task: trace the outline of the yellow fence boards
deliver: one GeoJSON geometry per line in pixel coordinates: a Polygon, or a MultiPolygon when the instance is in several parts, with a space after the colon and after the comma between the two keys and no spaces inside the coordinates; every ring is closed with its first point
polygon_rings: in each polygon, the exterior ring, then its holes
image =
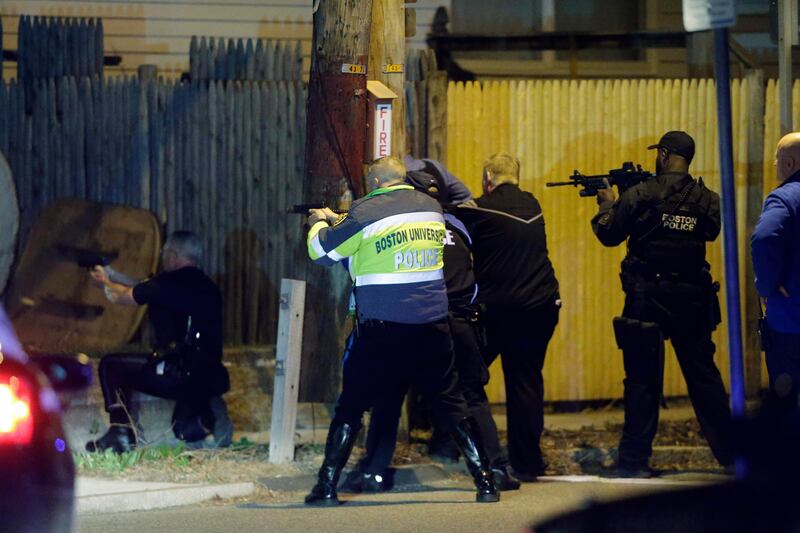
{"type": "MultiPolygon", "coordinates": [[[[697,144],[697,153],[692,165],[693,175],[702,177],[709,188],[720,191],[715,88],[712,80],[538,80],[534,81],[493,81],[485,83],[451,83],[448,92],[448,168],[465,182],[476,195],[480,195],[482,163],[492,153],[503,150],[515,154],[521,161],[521,187],[532,192],[541,202],[547,226],[549,251],[560,283],[563,304],[559,325],[549,348],[545,366],[546,399],[551,401],[621,398],[623,373],[622,358],[613,338],[612,318],[620,314],[624,300],[619,280],[619,264],[625,253],[624,245],[611,249],[601,246],[592,233],[589,221],[598,208],[592,198],[580,198],[575,189],[546,189],[546,181],[565,181],[575,168],[586,174],[604,173],[626,161],[634,161],[654,171],[655,153],[646,149],[666,131],[679,128],[692,134],[697,144]]],[[[748,164],[747,104],[752,90],[746,79],[732,82],[735,181],[738,191],[739,213],[743,213],[748,164]]],[[[665,395],[686,395],[685,384],[670,346],[667,353],[665,369],[665,395]]],[[[716,359],[726,383],[729,379],[724,319],[714,336],[718,351],[716,359]]],[[[492,402],[504,402],[505,396],[501,366],[495,363],[487,390],[492,402]]],[[[708,257],[715,279],[722,281],[723,268],[721,238],[709,246],[708,257]]],[[[740,242],[744,244],[744,218],[739,214],[738,227],[740,242]]],[[[767,115],[773,114],[775,98],[767,97],[767,115]]],[[[740,248],[740,262],[746,260],[743,244],[740,248]]],[[[774,136],[765,129],[765,138],[773,143],[774,136]]],[[[724,314],[724,288],[720,294],[724,314]]],[[[771,82],[767,90],[776,92],[771,82]]]]}

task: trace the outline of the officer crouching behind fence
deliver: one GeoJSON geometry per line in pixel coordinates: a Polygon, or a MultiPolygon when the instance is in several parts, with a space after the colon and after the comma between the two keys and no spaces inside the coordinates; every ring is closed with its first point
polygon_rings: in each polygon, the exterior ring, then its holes
{"type": "Polygon", "coordinates": [[[722,465],[728,466],[732,460],[729,449],[730,413],[725,389],[718,369],[713,360],[715,348],[710,335],[720,321],[717,285],[713,283],[705,257],[706,243],[715,240],[720,230],[720,197],[689,174],[689,166],[695,152],[694,140],[683,131],[672,131],[665,134],[658,143],[648,148],[657,149],[656,177],[628,189],[616,201],[612,188],[599,189],[597,199],[600,209],[591,224],[596,235],[605,246],[616,246],[627,239],[628,253],[622,264],[622,284],[626,297],[622,316],[613,320],[617,345],[622,349],[625,373],[624,390],[625,421],[619,448],[617,475],[621,477],[649,477],[653,474],[648,465],[657,428],[663,383],[664,339],[669,337],[675,350],[697,418],[715,456],[722,465]]]}
{"type": "Polygon", "coordinates": [[[108,299],[114,303],[134,306],[147,305],[155,339],[153,353],[134,353],[110,354],[102,358],[98,371],[106,409],[111,420],[107,434],[86,444],[87,451],[101,451],[111,449],[118,453],[129,451],[138,445],[133,426],[137,419],[129,397],[133,390],[176,401],[172,419],[174,435],[190,443],[205,443],[203,439],[211,432],[214,436],[214,446],[228,446],[231,441],[233,429],[222,394],[229,390],[229,376],[222,362],[222,326],[221,297],[218,287],[199,267],[202,254],[202,243],[195,234],[187,231],[176,231],[169,236],[162,249],[162,272],[152,278],[139,282],[109,267],[95,266],[91,276],[102,285],[108,299]]]}
{"type": "Polygon", "coordinates": [[[357,327],[352,346],[343,364],[343,386],[329,430],[323,463],[316,484],[304,501],[310,505],[338,505],[337,484],[362,424],[362,415],[383,395],[413,383],[436,399],[436,414],[446,421],[464,457],[478,489],[477,502],[494,502],[499,500],[485,453],[473,420],[467,416],[467,405],[456,389],[457,377],[453,367],[453,347],[447,320],[448,304],[443,275],[443,244],[445,229],[441,207],[435,200],[404,182],[405,168],[398,159],[386,156],[370,166],[367,177],[371,193],[353,203],[348,215],[340,217],[328,209],[310,211],[308,240],[309,255],[316,263],[329,265],[350,256],[350,270],[354,283],[357,327]]]}

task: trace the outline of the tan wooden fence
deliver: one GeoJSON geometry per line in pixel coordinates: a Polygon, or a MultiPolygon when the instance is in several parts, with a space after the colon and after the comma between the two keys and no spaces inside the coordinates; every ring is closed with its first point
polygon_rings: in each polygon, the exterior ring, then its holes
{"type": "MultiPolygon", "coordinates": [[[[713,80],[614,80],[570,81],[545,80],[450,84],[448,90],[447,166],[479,195],[482,163],[491,152],[510,151],[521,159],[521,185],[540,199],[546,218],[549,250],[560,282],[563,307],[558,328],[549,349],[545,367],[546,400],[583,400],[621,397],[623,373],[621,354],[614,343],[611,319],[622,311],[623,298],[618,275],[625,245],[612,249],[602,247],[592,233],[589,222],[597,207],[593,199],[580,198],[574,188],[546,189],[546,181],[564,181],[576,169],[587,174],[603,173],[625,161],[634,161],[653,171],[655,154],[645,149],[668,130],[681,129],[691,133],[697,144],[697,154],[692,165],[692,174],[703,177],[708,187],[720,191],[715,90],[713,80]]],[[[746,211],[753,175],[762,176],[765,193],[774,187],[773,151],[778,138],[777,92],[774,81],[769,81],[765,92],[759,76],[732,81],[734,157],[742,285],[751,283],[746,272],[747,248],[746,211]]],[[[670,347],[665,368],[665,395],[686,395],[686,387],[670,347]]],[[[725,317],[713,337],[718,349],[716,360],[727,384],[729,372],[725,317]]],[[[708,248],[714,277],[724,283],[721,238],[708,248]]],[[[501,367],[494,365],[489,390],[492,401],[504,402],[501,367]]],[[[800,106],[795,106],[795,124],[800,123],[800,106]]],[[[795,103],[800,95],[800,85],[795,84],[795,103]]],[[[724,314],[724,288],[720,294],[724,314]]],[[[752,316],[752,307],[743,309],[752,316]]]]}

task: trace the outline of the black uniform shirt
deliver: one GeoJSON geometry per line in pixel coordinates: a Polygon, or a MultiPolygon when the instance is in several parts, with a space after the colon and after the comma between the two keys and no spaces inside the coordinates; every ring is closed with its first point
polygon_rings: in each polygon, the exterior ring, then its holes
{"type": "Polygon", "coordinates": [[[188,316],[192,316],[192,331],[199,335],[199,347],[207,365],[212,366],[221,362],[222,356],[222,303],[220,291],[214,282],[197,267],[185,267],[180,269],[161,273],[136,285],[133,289],[133,298],[140,305],[147,304],[150,320],[153,326],[156,348],[163,348],[174,342],[179,343],[186,337],[188,316]]]}
{"type": "Polygon", "coordinates": [[[715,240],[719,233],[721,225],[719,196],[705,187],[700,179],[689,189],[693,179],[689,174],[673,173],[663,173],[655,178],[636,185],[623,192],[616,202],[604,202],[591,222],[594,233],[604,246],[615,246],[628,239],[629,252],[627,257],[641,260],[654,270],[680,268],[683,263],[693,268],[698,263],[704,263],[705,242],[715,240]]]}
{"type": "Polygon", "coordinates": [[[500,184],[491,192],[477,199],[477,208],[459,207],[458,216],[466,225],[473,240],[474,267],[482,302],[492,305],[529,309],[543,304],[557,292],[558,284],[547,250],[544,218],[540,204],[533,195],[512,184],[500,184]]]}
{"type": "Polygon", "coordinates": [[[466,307],[475,302],[478,292],[474,274],[471,247],[472,242],[469,233],[463,223],[452,214],[445,213],[445,223],[446,231],[444,251],[444,273],[449,305],[451,310],[455,310],[466,307]]]}

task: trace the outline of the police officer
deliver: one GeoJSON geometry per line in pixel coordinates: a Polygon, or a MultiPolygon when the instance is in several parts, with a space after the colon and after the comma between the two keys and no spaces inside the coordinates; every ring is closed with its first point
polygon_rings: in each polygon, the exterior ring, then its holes
{"type": "Polygon", "coordinates": [[[90,275],[101,284],[108,299],[114,303],[133,306],[147,305],[155,337],[154,353],[170,352],[170,356],[159,358],[150,353],[109,354],[102,358],[98,371],[106,409],[111,420],[107,434],[86,444],[87,451],[101,451],[111,449],[119,453],[132,450],[137,444],[129,414],[133,414],[129,396],[133,390],[160,397],[177,400],[173,417],[173,429],[177,436],[189,442],[201,441],[213,427],[216,446],[227,446],[231,441],[233,430],[222,395],[229,389],[229,376],[222,362],[222,300],[218,287],[199,267],[202,254],[202,244],[198,236],[188,231],[175,231],[168,238],[162,249],[163,272],[149,279],[139,282],[109,267],[96,266],[90,275]]]}
{"type": "Polygon", "coordinates": [[[657,428],[663,381],[664,339],[670,338],[688,387],[689,395],[703,431],[717,460],[725,466],[731,463],[728,441],[730,412],[722,379],[713,359],[715,348],[710,335],[720,321],[717,285],[713,283],[705,257],[706,243],[715,240],[720,230],[720,197],[689,174],[689,166],[695,152],[694,140],[684,131],[670,131],[649,149],[657,149],[656,177],[625,190],[617,201],[610,186],[598,191],[599,212],[592,220],[592,228],[600,242],[609,247],[618,245],[627,239],[628,252],[622,264],[622,284],[626,297],[622,316],[613,320],[617,345],[622,349],[625,373],[624,390],[625,421],[619,447],[617,475],[621,477],[649,477],[653,474],[648,465],[657,428]]]}
{"type": "MultiPolygon", "coordinates": [[[[521,486],[507,471],[508,460],[500,447],[498,435],[484,387],[489,382],[489,374],[482,353],[484,332],[480,323],[479,292],[474,273],[471,248],[472,240],[464,224],[448,211],[448,206],[471,199],[471,195],[466,187],[434,160],[415,160],[408,157],[403,161],[408,171],[407,180],[418,189],[438,200],[445,210],[444,275],[449,305],[448,321],[454,345],[455,365],[458,376],[458,387],[467,402],[470,415],[474,417],[480,428],[481,437],[491,464],[495,484],[499,490],[516,490],[521,486]]],[[[351,473],[346,483],[349,489],[356,491],[379,492],[392,488],[392,472],[389,467],[396,444],[397,428],[402,406],[407,390],[401,389],[385,396],[372,408],[366,444],[366,455],[359,463],[358,471],[351,473]]],[[[458,451],[446,428],[434,421],[434,435],[439,435],[440,447],[452,446],[457,460],[458,451]]]]}
{"type": "Polygon", "coordinates": [[[779,186],[769,194],[751,239],[752,247],[752,258],[756,276],[755,284],[766,305],[766,323],[762,334],[771,391],[780,398],[792,398],[792,390],[796,393],[800,390],[800,230],[800,153],[800,133],[794,132],[784,136],[778,144],[776,152],[776,169],[779,186]]]}
{"type": "Polygon", "coordinates": [[[557,325],[560,305],[557,280],[548,254],[543,213],[538,200],[530,193],[519,188],[520,164],[516,157],[507,153],[496,153],[484,163],[483,194],[473,205],[460,207],[456,214],[466,225],[473,239],[474,266],[482,301],[487,305],[486,320],[488,346],[485,353],[487,366],[500,354],[505,378],[508,424],[508,454],[514,476],[523,481],[531,482],[544,472],[546,467],[540,448],[540,439],[543,428],[543,404],[544,388],[542,370],[548,344],[557,325]]]}
{"type": "Polygon", "coordinates": [[[441,207],[435,200],[405,183],[405,168],[397,158],[385,157],[372,164],[366,177],[371,193],[353,203],[349,214],[340,217],[328,209],[310,211],[308,240],[309,256],[318,264],[330,265],[349,257],[349,270],[354,283],[357,329],[343,367],[343,386],[329,430],[324,459],[315,485],[305,500],[308,505],[338,505],[337,483],[361,425],[362,415],[384,394],[414,383],[435,398],[438,416],[447,421],[454,438],[465,458],[478,490],[476,499],[480,502],[495,502],[499,500],[487,459],[473,420],[468,417],[465,401],[456,388],[457,376],[453,369],[453,350],[447,318],[448,306],[442,267],[443,245],[445,230],[441,207]]]}

